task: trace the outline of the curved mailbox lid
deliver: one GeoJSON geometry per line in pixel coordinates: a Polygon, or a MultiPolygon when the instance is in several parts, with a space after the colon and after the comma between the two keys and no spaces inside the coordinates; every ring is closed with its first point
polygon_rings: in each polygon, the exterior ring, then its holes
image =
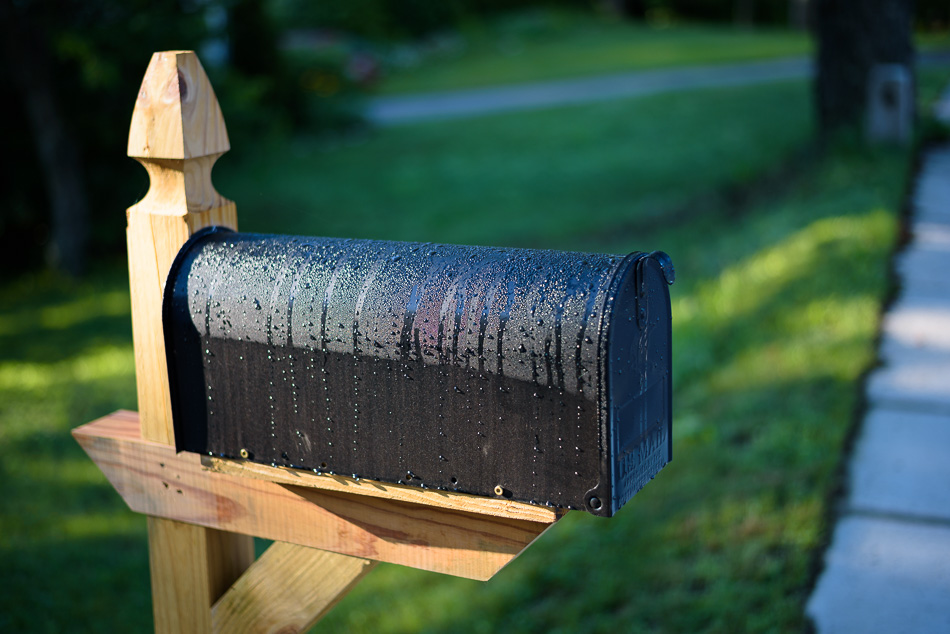
{"type": "Polygon", "coordinates": [[[259,235],[209,229],[196,235],[180,252],[167,281],[164,310],[165,332],[178,449],[421,486],[495,496],[496,486],[513,499],[587,510],[600,516],[613,514],[670,459],[670,320],[667,284],[673,270],[665,254],[608,255],[397,242],[259,235]]]}

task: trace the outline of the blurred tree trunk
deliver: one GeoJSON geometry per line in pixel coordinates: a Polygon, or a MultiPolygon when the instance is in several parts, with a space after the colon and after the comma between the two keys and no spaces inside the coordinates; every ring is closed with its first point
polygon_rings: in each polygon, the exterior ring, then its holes
{"type": "Polygon", "coordinates": [[[809,0],[789,0],[788,9],[788,22],[790,27],[794,29],[799,29],[803,30],[809,28],[812,22],[811,18],[812,4],[809,0]]]}
{"type": "Polygon", "coordinates": [[[75,276],[83,272],[85,265],[85,251],[88,228],[88,209],[77,143],[69,132],[56,101],[45,34],[33,24],[28,16],[18,15],[16,9],[0,0],[0,29],[7,66],[15,82],[15,89],[6,94],[10,97],[18,93],[27,113],[38,158],[42,164],[51,211],[51,234],[46,256],[48,265],[75,276]]]}
{"type": "Polygon", "coordinates": [[[814,4],[814,25],[817,44],[817,70],[815,84],[815,95],[820,133],[824,135],[841,128],[857,126],[862,123],[866,104],[869,72],[876,64],[891,63],[906,65],[913,74],[914,52],[912,34],[914,1],[910,0],[816,0],[814,4]]]}
{"type": "Polygon", "coordinates": [[[647,5],[646,0],[601,0],[598,4],[601,10],[614,17],[638,20],[642,20],[646,18],[647,12],[647,5]]]}
{"type": "Polygon", "coordinates": [[[750,27],[754,24],[755,14],[755,4],[754,0],[734,0],[733,7],[733,21],[736,26],[745,27],[750,27]]]}

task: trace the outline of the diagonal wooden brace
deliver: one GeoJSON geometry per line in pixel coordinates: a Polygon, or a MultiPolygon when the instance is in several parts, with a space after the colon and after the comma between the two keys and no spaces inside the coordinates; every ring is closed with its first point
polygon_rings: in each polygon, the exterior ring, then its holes
{"type": "Polygon", "coordinates": [[[243,631],[266,633],[302,632],[307,630],[321,618],[354,586],[377,565],[375,561],[277,542],[270,547],[212,608],[212,631],[222,633],[243,631]]]}

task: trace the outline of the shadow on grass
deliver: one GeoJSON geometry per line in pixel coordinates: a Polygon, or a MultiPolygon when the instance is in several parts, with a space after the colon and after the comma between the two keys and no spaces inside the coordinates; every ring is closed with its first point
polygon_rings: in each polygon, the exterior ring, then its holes
{"type": "Polygon", "coordinates": [[[7,439],[0,463],[0,481],[6,482],[0,510],[0,632],[72,632],[147,631],[151,629],[147,544],[144,518],[129,511],[117,493],[68,433],[42,430],[7,439]]]}
{"type": "Polygon", "coordinates": [[[54,363],[61,360],[78,357],[91,350],[105,346],[131,345],[131,332],[130,315],[111,315],[90,316],[70,326],[66,332],[55,333],[38,322],[25,323],[16,328],[15,332],[0,335],[0,348],[3,352],[0,358],[6,360],[19,359],[28,360],[32,363],[54,363]]]}
{"type": "Polygon", "coordinates": [[[145,518],[138,518],[141,530],[134,534],[115,535],[104,526],[101,535],[78,538],[52,537],[31,542],[0,545],[0,631],[9,632],[89,632],[152,631],[151,601],[149,593],[148,553],[145,532],[145,518]]]}

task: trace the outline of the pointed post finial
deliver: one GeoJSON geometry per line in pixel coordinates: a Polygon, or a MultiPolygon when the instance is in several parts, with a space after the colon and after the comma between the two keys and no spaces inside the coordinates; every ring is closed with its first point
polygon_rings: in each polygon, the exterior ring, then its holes
{"type": "Polygon", "coordinates": [[[215,191],[211,181],[211,168],[218,157],[231,148],[221,110],[209,80],[195,53],[191,51],[156,52],[152,57],[139,91],[132,117],[128,145],[128,155],[142,163],[149,173],[151,185],[148,195],[132,210],[156,213],[179,214],[204,211],[230,203],[215,191]]]}

